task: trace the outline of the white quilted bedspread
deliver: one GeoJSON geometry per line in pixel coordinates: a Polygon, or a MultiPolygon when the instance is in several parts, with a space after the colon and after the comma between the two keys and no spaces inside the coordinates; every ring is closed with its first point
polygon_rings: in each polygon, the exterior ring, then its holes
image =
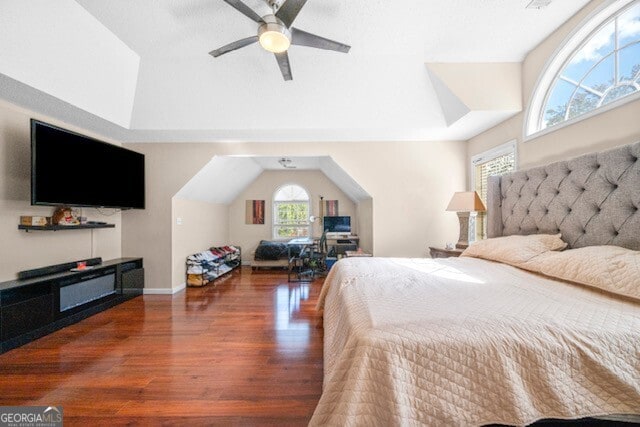
{"type": "Polygon", "coordinates": [[[640,414],[640,303],[525,272],[514,267],[472,258],[426,259],[348,258],[337,263],[325,281],[319,305],[324,311],[325,344],[324,351],[325,370],[323,393],[310,424],[319,426],[332,425],[392,426],[398,425],[463,426],[499,423],[522,425],[541,418],[572,418],[615,413],[640,414]]]}

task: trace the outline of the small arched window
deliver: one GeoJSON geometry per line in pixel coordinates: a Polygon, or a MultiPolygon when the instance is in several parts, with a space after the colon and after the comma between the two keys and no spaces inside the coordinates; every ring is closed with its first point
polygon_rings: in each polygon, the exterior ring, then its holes
{"type": "Polygon", "coordinates": [[[579,29],[566,43],[572,50],[563,49],[553,58],[542,77],[532,99],[529,115],[525,130],[526,136],[569,121],[579,120],[589,113],[629,100],[636,99],[640,93],[640,1],[619,0],[599,13],[579,29]]]}
{"type": "Polygon", "coordinates": [[[292,184],[289,184],[279,187],[274,194],[273,203],[273,239],[282,239],[300,237],[308,237],[311,235],[309,218],[310,214],[310,198],[308,193],[305,189],[298,185],[292,184]]]}

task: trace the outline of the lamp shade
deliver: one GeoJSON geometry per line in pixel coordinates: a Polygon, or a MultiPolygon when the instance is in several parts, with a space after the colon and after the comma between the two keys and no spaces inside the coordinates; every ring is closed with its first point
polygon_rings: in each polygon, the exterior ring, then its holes
{"type": "Polygon", "coordinates": [[[477,211],[482,212],[486,211],[486,208],[476,191],[472,191],[470,192],[456,192],[453,196],[446,209],[447,211],[466,212],[477,211]]]}

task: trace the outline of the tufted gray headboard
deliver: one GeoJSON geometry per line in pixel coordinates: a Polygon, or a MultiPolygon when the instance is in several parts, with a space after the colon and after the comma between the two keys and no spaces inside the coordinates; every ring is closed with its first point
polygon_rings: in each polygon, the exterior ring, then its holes
{"type": "Polygon", "coordinates": [[[599,245],[614,245],[640,251],[640,142],[607,151],[585,155],[567,161],[563,161],[536,168],[514,172],[503,176],[489,178],[487,203],[488,217],[488,237],[494,237],[518,234],[562,233],[562,237],[571,248],[599,245]]]}

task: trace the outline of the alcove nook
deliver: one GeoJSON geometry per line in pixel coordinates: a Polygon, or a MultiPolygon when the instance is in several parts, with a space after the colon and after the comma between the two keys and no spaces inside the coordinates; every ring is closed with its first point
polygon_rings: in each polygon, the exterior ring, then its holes
{"type": "MultiPolygon", "coordinates": [[[[232,244],[242,247],[242,262],[246,265],[250,264],[253,252],[261,240],[273,239],[273,199],[276,192],[282,185],[295,184],[305,189],[309,195],[309,215],[320,216],[320,201],[337,200],[338,214],[351,217],[352,231],[360,237],[360,247],[367,252],[373,252],[373,205],[371,195],[364,189],[331,156],[278,156],[230,155],[226,156],[215,156],[186,183],[172,198],[171,230],[172,262],[172,286],[174,290],[184,286],[185,258],[190,254],[206,249],[211,246],[232,244]],[[247,224],[245,212],[247,200],[265,200],[264,224],[247,224]]],[[[311,222],[311,235],[317,237],[322,234],[321,221],[311,222]]]]}

